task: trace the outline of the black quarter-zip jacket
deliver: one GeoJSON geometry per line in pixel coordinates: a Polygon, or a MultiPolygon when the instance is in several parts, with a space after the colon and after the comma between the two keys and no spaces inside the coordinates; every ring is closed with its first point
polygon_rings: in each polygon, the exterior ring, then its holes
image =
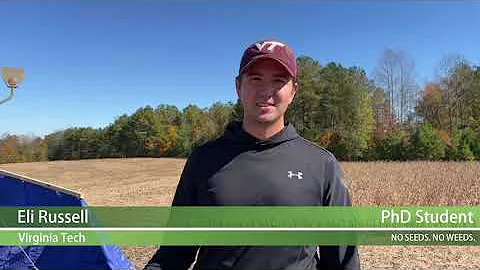
{"type": "MultiPolygon", "coordinates": [[[[181,177],[171,206],[329,206],[351,206],[351,201],[339,163],[331,153],[298,135],[292,124],[287,124],[284,129],[267,140],[262,141],[252,136],[243,130],[241,122],[231,122],[221,137],[196,148],[188,158],[181,177]]],[[[243,269],[247,270],[288,269],[360,269],[357,247],[351,246],[321,246],[317,247],[313,246],[205,246],[201,247],[187,246],[165,246],[160,248],[144,268],[148,270],[173,270],[188,269],[193,262],[198,250],[198,257],[193,269],[201,270],[210,269],[243,269]]]]}

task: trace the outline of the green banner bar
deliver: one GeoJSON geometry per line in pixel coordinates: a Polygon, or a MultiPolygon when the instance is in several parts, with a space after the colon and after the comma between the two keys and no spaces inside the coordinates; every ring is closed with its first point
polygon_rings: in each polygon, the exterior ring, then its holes
{"type": "Polygon", "coordinates": [[[228,245],[348,245],[465,245],[476,246],[480,245],[480,231],[474,231],[400,231],[363,231],[359,232],[349,231],[218,231],[171,231],[167,232],[157,231],[61,231],[0,231],[0,245],[18,245],[22,246],[39,245],[51,245],[58,246],[73,245],[77,246],[86,245],[103,245],[107,244],[124,245],[228,245]]]}
{"type": "Polygon", "coordinates": [[[72,207],[0,208],[0,227],[150,227],[291,227],[330,228],[328,227],[370,228],[480,228],[480,207],[341,207],[297,206],[293,207],[265,206],[235,207],[216,206],[212,207],[90,207],[86,208],[72,207]]]}

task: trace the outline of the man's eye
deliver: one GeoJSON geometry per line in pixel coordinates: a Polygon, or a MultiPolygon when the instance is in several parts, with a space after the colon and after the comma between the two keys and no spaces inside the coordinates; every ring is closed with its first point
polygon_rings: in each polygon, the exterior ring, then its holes
{"type": "Polygon", "coordinates": [[[251,77],[251,80],[254,81],[259,81],[262,79],[259,77],[251,77]]]}

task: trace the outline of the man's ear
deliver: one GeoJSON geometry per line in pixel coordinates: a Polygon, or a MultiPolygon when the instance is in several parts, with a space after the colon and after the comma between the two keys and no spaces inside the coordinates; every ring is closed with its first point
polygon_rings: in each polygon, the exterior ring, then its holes
{"type": "Polygon", "coordinates": [[[300,86],[299,86],[298,82],[293,81],[295,82],[293,82],[292,93],[292,101],[298,91],[300,86]]]}
{"type": "Polygon", "coordinates": [[[236,76],[235,81],[237,95],[238,99],[240,99],[241,83],[240,75],[238,76],[236,76]]]}

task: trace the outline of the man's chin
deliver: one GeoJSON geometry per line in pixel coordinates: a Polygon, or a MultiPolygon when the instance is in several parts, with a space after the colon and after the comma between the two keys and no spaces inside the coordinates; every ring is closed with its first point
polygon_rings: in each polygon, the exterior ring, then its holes
{"type": "Polygon", "coordinates": [[[276,117],[273,115],[260,115],[262,116],[257,116],[256,121],[257,122],[263,124],[270,124],[275,123],[278,119],[278,117],[276,117]]]}

